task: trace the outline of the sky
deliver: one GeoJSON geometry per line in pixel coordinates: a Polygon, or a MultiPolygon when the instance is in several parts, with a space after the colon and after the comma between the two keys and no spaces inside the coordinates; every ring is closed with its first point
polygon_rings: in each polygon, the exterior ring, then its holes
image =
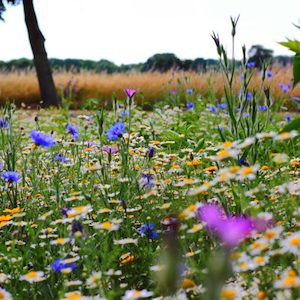
{"type": "MultiPolygon", "coordinates": [[[[237,57],[241,58],[241,48],[244,43],[248,50],[252,45],[257,44],[273,49],[275,55],[291,55],[293,54],[277,43],[287,37],[300,39],[300,30],[293,26],[292,23],[300,24],[300,0],[294,0],[198,0],[35,0],[34,3],[40,27],[46,39],[46,47],[49,58],[75,58],[96,60],[107,59],[117,64],[123,64],[144,62],[151,56],[157,53],[173,53],[181,59],[194,59],[198,57],[209,58],[217,58],[217,53],[211,37],[212,31],[218,33],[227,50],[231,52],[231,31],[230,16],[241,16],[237,28],[236,51],[237,57]]],[[[0,59],[5,61],[22,57],[32,58],[31,50],[25,25],[22,5],[15,7],[9,7],[4,15],[5,22],[0,22],[0,59]]]]}

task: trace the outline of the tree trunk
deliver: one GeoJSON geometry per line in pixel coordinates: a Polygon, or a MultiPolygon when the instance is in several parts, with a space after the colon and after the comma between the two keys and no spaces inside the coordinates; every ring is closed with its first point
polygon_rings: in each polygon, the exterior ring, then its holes
{"type": "Polygon", "coordinates": [[[33,52],[34,59],[34,63],[38,79],[41,98],[43,107],[55,106],[59,106],[59,102],[56,91],[49,61],[47,55],[44,43],[45,39],[41,31],[40,31],[38,23],[33,4],[33,0],[23,0],[23,4],[25,17],[25,21],[29,37],[30,44],[33,52]]]}

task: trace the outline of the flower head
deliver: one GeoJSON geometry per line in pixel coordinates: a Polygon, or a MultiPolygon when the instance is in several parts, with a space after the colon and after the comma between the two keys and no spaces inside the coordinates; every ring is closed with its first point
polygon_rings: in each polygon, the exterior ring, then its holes
{"type": "Polygon", "coordinates": [[[145,235],[147,238],[152,239],[156,239],[158,234],[157,233],[154,229],[154,224],[150,223],[151,224],[144,224],[139,228],[139,232],[141,235],[145,235]]]}
{"type": "Polygon", "coordinates": [[[74,271],[76,267],[76,263],[74,262],[68,262],[68,260],[66,260],[56,259],[53,264],[52,266],[52,270],[59,273],[64,271],[65,269],[69,269],[70,271],[74,271]]]}
{"type": "Polygon", "coordinates": [[[125,88],[124,91],[129,98],[131,98],[136,94],[136,90],[128,88],[125,88]]]}
{"type": "Polygon", "coordinates": [[[0,119],[0,128],[6,129],[7,127],[8,129],[9,124],[8,120],[5,120],[5,121],[2,119],[0,119]]]}
{"type": "Polygon", "coordinates": [[[125,124],[122,122],[118,122],[111,126],[110,128],[106,133],[108,140],[116,140],[120,137],[121,137],[125,130],[125,124]]]}
{"type": "Polygon", "coordinates": [[[15,183],[19,181],[21,177],[21,176],[18,172],[14,171],[5,171],[3,172],[2,173],[2,178],[10,182],[15,182],[15,183]]]}
{"type": "Polygon", "coordinates": [[[79,138],[78,129],[75,125],[72,124],[68,124],[66,128],[67,132],[68,133],[69,133],[76,139],[78,139],[79,138]]]}
{"type": "Polygon", "coordinates": [[[55,140],[53,139],[51,135],[47,134],[44,134],[43,132],[35,130],[32,130],[30,134],[30,136],[34,142],[36,146],[40,146],[48,148],[51,147],[56,144],[55,140]]]}
{"type": "Polygon", "coordinates": [[[186,104],[186,108],[189,110],[192,110],[195,106],[196,105],[192,102],[190,102],[186,104]]]}

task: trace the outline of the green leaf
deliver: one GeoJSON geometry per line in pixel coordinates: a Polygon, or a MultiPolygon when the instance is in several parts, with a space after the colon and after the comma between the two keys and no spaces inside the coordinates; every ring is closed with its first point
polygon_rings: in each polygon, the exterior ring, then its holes
{"type": "Polygon", "coordinates": [[[299,130],[300,128],[300,118],[297,118],[291,121],[287,124],[285,125],[281,131],[282,132],[289,132],[293,130],[299,130]]]}
{"type": "Polygon", "coordinates": [[[287,41],[278,43],[281,44],[281,45],[286,47],[290,50],[296,53],[300,54],[300,41],[294,40],[287,39],[289,40],[287,41]]]}
{"type": "Polygon", "coordinates": [[[299,84],[300,80],[300,53],[299,53],[295,55],[293,65],[293,71],[294,81],[293,86],[295,87],[298,82],[299,84]]]}

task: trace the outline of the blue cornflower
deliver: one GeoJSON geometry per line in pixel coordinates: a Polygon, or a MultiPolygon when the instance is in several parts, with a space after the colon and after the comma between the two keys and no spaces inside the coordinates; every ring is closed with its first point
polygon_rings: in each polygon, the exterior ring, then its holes
{"type": "Polygon", "coordinates": [[[196,105],[192,102],[190,102],[186,104],[186,108],[189,110],[193,109],[195,106],[196,105]]]}
{"type": "Polygon", "coordinates": [[[292,120],[292,117],[289,115],[288,114],[285,118],[286,121],[288,122],[292,120]]]}
{"type": "Polygon", "coordinates": [[[43,132],[35,130],[32,130],[30,134],[30,136],[34,142],[35,144],[35,145],[44,147],[48,148],[51,147],[56,144],[55,140],[53,139],[51,135],[47,134],[44,134],[43,132]]]}
{"type": "Polygon", "coordinates": [[[188,94],[193,94],[193,89],[187,89],[186,92],[188,94]]]}
{"type": "Polygon", "coordinates": [[[267,109],[268,108],[264,105],[259,105],[259,107],[258,107],[261,112],[265,112],[267,109]]]}
{"type": "Polygon", "coordinates": [[[62,270],[67,269],[71,269],[71,271],[74,271],[76,267],[76,263],[74,262],[70,263],[66,263],[64,260],[58,259],[56,260],[55,260],[52,266],[52,270],[56,272],[62,272],[62,270]]]}
{"type": "Polygon", "coordinates": [[[227,104],[225,103],[219,103],[218,106],[221,110],[225,110],[227,108],[227,104]]]}
{"type": "Polygon", "coordinates": [[[266,71],[266,76],[267,78],[271,78],[273,76],[272,72],[268,71],[266,71]]]}
{"type": "Polygon", "coordinates": [[[122,111],[124,110],[120,111],[119,115],[124,117],[128,117],[129,116],[129,112],[127,111],[122,111]]]}
{"type": "Polygon", "coordinates": [[[246,112],[244,113],[243,114],[243,118],[247,118],[250,117],[250,114],[246,112]]]}
{"type": "Polygon", "coordinates": [[[241,164],[243,166],[249,166],[249,164],[246,160],[242,159],[239,160],[239,164],[241,164]]]}
{"type": "Polygon", "coordinates": [[[111,126],[110,128],[106,133],[108,141],[109,140],[116,140],[120,137],[121,137],[125,130],[125,124],[122,122],[118,122],[111,126]]]}
{"type": "Polygon", "coordinates": [[[70,160],[69,159],[65,157],[61,154],[58,154],[54,156],[54,160],[64,163],[66,163],[70,160]]]}
{"type": "Polygon", "coordinates": [[[61,208],[61,213],[64,215],[62,216],[67,216],[68,212],[73,208],[68,207],[66,208],[61,208]]]}
{"type": "Polygon", "coordinates": [[[247,64],[248,69],[249,68],[253,68],[255,66],[255,62],[249,61],[247,64]]]}
{"type": "Polygon", "coordinates": [[[66,128],[67,132],[68,133],[69,133],[76,139],[78,139],[79,138],[78,129],[75,125],[72,124],[68,124],[66,128]]]}
{"type": "Polygon", "coordinates": [[[5,121],[2,119],[0,119],[0,128],[6,129],[7,127],[8,129],[9,124],[8,120],[5,120],[5,121]]]}
{"type": "Polygon", "coordinates": [[[154,152],[155,150],[152,146],[147,153],[147,157],[150,158],[152,158],[154,156],[154,152]]]}
{"type": "Polygon", "coordinates": [[[218,109],[213,105],[210,106],[210,111],[215,114],[218,112],[218,109]]]}
{"type": "Polygon", "coordinates": [[[3,172],[2,173],[2,178],[10,182],[15,182],[15,183],[19,181],[21,177],[21,176],[18,172],[14,171],[5,171],[3,172]]]}
{"type": "Polygon", "coordinates": [[[249,101],[250,101],[252,97],[252,93],[248,91],[247,90],[246,96],[246,100],[249,101]]]}
{"type": "Polygon", "coordinates": [[[278,84],[278,85],[281,89],[283,93],[288,93],[290,89],[291,85],[290,87],[290,84],[286,84],[288,85],[281,83],[278,84]]]}
{"type": "Polygon", "coordinates": [[[144,224],[138,229],[140,230],[138,230],[141,235],[145,235],[147,238],[152,239],[156,239],[158,235],[156,231],[154,229],[154,224],[150,223],[151,224],[144,224]]]}

